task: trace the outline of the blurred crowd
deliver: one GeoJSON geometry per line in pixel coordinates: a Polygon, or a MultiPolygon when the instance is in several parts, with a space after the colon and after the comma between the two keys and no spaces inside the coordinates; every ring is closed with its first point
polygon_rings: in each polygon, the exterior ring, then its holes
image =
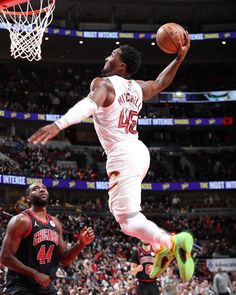
{"type": "MultiPolygon", "coordinates": [[[[57,215],[63,226],[64,239],[69,246],[78,239],[81,228],[86,225],[93,227],[96,237],[93,243],[85,248],[76,262],[67,268],[59,267],[55,284],[58,290],[58,295],[87,294],[92,295],[96,294],[111,295],[130,295],[135,294],[135,278],[130,275],[130,262],[132,251],[137,247],[139,242],[137,239],[128,237],[121,232],[118,225],[114,220],[112,216],[103,210],[102,203],[80,201],[80,205],[76,206],[76,211],[69,213],[61,213],[57,215]]],[[[207,268],[205,262],[205,258],[236,257],[236,248],[233,239],[236,233],[236,221],[235,217],[202,217],[196,216],[192,217],[172,215],[170,216],[160,216],[156,214],[150,216],[159,226],[171,232],[189,229],[196,238],[195,242],[197,246],[194,256],[196,257],[197,265],[195,276],[191,282],[183,284],[179,281],[178,288],[178,294],[214,294],[212,287],[213,274],[207,268]],[[198,292],[202,289],[210,288],[212,293],[198,292]]],[[[0,240],[1,244],[6,226],[10,216],[1,213],[0,220],[1,227],[0,240]]],[[[175,263],[173,263],[174,273],[179,280],[178,271],[175,263]]],[[[4,280],[5,271],[2,267],[1,272],[2,284],[4,280]]],[[[55,207],[49,207],[49,211],[56,213],[55,207]]],[[[165,274],[158,279],[161,288],[161,284],[165,274]]],[[[148,211],[144,207],[144,211],[148,216],[148,211]]],[[[232,281],[236,280],[232,272],[232,281]]]]}
{"type": "Polygon", "coordinates": [[[195,103],[172,103],[168,102],[162,103],[145,103],[142,110],[140,114],[142,117],[169,118],[214,118],[231,117],[235,116],[235,111],[234,107],[235,102],[231,102],[227,101],[228,102],[195,103]]]}
{"type": "MultiPolygon", "coordinates": [[[[97,148],[84,148],[82,147],[78,150],[72,147],[63,149],[46,147],[34,147],[30,146],[24,141],[16,138],[13,142],[7,141],[2,141],[0,145],[0,152],[9,158],[1,159],[0,173],[8,174],[29,175],[37,177],[58,178],[76,180],[107,180],[104,163],[106,158],[101,149],[97,148]]],[[[220,180],[235,180],[236,171],[235,150],[221,150],[209,151],[201,149],[194,152],[188,152],[178,149],[167,152],[163,150],[152,149],[150,152],[152,161],[150,168],[144,181],[160,182],[158,181],[197,181],[220,180]]]]}
{"type": "Polygon", "coordinates": [[[1,79],[0,86],[0,109],[6,109],[18,111],[50,113],[62,113],[69,107],[82,98],[89,89],[89,83],[93,77],[94,71],[88,67],[89,68],[80,68],[60,67],[56,65],[53,67],[37,67],[19,64],[10,67],[5,64],[0,64],[0,75],[1,79]]]}
{"type": "MultiPolygon", "coordinates": [[[[19,63],[5,64],[7,63],[0,63],[0,110],[6,110],[44,113],[63,113],[76,102],[88,94],[89,90],[89,85],[93,78],[100,75],[101,66],[67,65],[61,65],[53,64],[45,66],[28,65],[19,63]]],[[[236,69],[213,65],[201,66],[201,69],[193,65],[181,68],[172,85],[166,90],[171,91],[198,91],[235,90],[233,75],[236,69]]],[[[192,116],[203,117],[207,117],[216,116],[220,114],[230,116],[233,111],[231,103],[226,102],[222,111],[222,102],[220,108],[218,103],[212,104],[206,107],[201,104],[184,106],[164,104],[153,107],[146,103],[141,114],[147,116],[175,117],[179,117],[183,118],[192,116]]],[[[143,66],[138,74],[138,78],[143,80],[156,78],[157,72],[156,67],[150,66],[143,66]]]]}
{"type": "Polygon", "coordinates": [[[234,158],[235,151],[229,151],[223,150],[221,151],[207,152],[207,150],[203,150],[199,149],[194,153],[182,151],[171,151],[167,153],[165,152],[158,152],[154,150],[151,151],[151,161],[150,168],[145,179],[156,182],[157,181],[199,181],[231,179],[235,179],[236,165],[234,158]]]}
{"type": "Polygon", "coordinates": [[[0,146],[0,152],[12,160],[12,163],[5,159],[0,160],[0,172],[7,174],[33,175],[36,177],[56,178],[78,180],[95,180],[99,179],[101,180],[106,179],[106,173],[104,168],[102,172],[99,169],[99,163],[105,162],[105,157],[102,156],[102,152],[98,149],[94,148],[89,149],[82,148],[79,150],[75,150],[67,148],[63,149],[56,148],[36,147],[37,148],[29,147],[23,140],[19,140],[12,145],[7,142],[3,142],[0,146]],[[89,157],[90,159],[89,163],[86,162],[89,157]]]}

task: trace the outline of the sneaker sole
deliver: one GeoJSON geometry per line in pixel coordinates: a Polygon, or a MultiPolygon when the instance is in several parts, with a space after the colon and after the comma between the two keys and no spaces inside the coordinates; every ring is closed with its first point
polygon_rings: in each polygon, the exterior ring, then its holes
{"type": "MultiPolygon", "coordinates": [[[[169,257],[165,255],[165,256],[162,257],[162,261],[165,257],[167,258],[167,262],[165,263],[164,267],[159,267],[161,268],[157,271],[153,271],[155,270],[155,266],[157,263],[156,258],[155,260],[152,271],[151,272],[149,275],[150,278],[153,279],[157,277],[164,272],[169,265],[172,261],[174,258],[173,254],[172,256],[168,258],[169,257]]],[[[171,255],[170,253],[169,255],[171,255]]]]}
{"type": "Polygon", "coordinates": [[[182,282],[186,282],[190,281],[194,273],[195,267],[195,266],[194,262],[192,258],[188,258],[185,263],[184,277],[184,281],[182,282]]]}
{"type": "Polygon", "coordinates": [[[180,274],[180,276],[183,282],[187,282],[188,281],[192,278],[194,271],[195,267],[194,262],[191,256],[191,252],[193,247],[193,239],[192,235],[186,232],[181,235],[184,235],[184,240],[179,242],[174,250],[174,255],[177,261],[178,266],[180,274]],[[181,248],[186,252],[186,256],[187,258],[185,262],[183,262],[180,253],[179,255],[179,251],[181,248]]]}

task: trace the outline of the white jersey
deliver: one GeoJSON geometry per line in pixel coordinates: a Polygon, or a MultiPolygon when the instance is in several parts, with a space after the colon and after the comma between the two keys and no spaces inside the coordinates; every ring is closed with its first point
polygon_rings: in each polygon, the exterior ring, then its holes
{"type": "Polygon", "coordinates": [[[96,131],[101,144],[107,154],[113,148],[115,144],[128,139],[138,139],[137,125],[138,115],[142,107],[143,99],[142,89],[135,80],[128,80],[116,75],[115,76],[107,77],[113,85],[115,92],[115,97],[114,101],[110,106],[106,107],[99,107],[95,114],[93,115],[95,128],[96,131]]]}

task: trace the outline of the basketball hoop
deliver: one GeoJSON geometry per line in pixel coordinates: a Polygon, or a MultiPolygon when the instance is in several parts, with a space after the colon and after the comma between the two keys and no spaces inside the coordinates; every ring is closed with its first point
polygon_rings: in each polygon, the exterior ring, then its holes
{"type": "Polygon", "coordinates": [[[37,61],[41,59],[41,46],[44,33],[47,27],[53,19],[53,12],[55,8],[55,0],[32,0],[34,1],[26,0],[0,0],[0,20],[8,30],[10,34],[11,45],[10,47],[11,55],[15,58],[19,57],[28,59],[30,61],[36,60],[37,61]]]}

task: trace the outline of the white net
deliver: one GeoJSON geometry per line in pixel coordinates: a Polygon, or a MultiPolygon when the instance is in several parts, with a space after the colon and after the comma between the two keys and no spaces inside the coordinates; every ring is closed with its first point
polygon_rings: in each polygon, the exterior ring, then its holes
{"type": "Polygon", "coordinates": [[[0,11],[0,20],[8,30],[10,32],[11,46],[10,48],[11,54],[15,59],[19,57],[27,59],[30,61],[36,60],[37,61],[41,59],[41,46],[43,38],[44,33],[47,27],[53,19],[53,12],[55,8],[55,0],[38,0],[38,6],[36,10],[31,4],[36,1],[28,1],[23,4],[18,4],[10,8],[6,8],[0,11]]]}

